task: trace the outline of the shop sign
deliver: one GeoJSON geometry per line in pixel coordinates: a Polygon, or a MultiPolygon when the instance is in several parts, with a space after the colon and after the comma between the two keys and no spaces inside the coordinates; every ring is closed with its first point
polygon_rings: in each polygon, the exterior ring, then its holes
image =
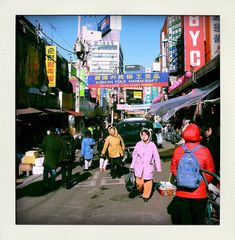
{"type": "Polygon", "coordinates": [[[190,66],[193,66],[195,71],[200,68],[205,64],[205,55],[204,38],[205,40],[204,33],[204,16],[185,16],[184,19],[184,41],[185,51],[184,49],[185,55],[185,71],[190,71],[190,66]]]}
{"type": "Polygon", "coordinates": [[[98,75],[88,76],[88,87],[91,88],[103,88],[124,87],[149,87],[156,86],[163,87],[168,86],[168,72],[159,72],[157,73],[146,73],[124,74],[102,75],[98,75]]]}
{"type": "Polygon", "coordinates": [[[48,85],[50,87],[55,87],[56,85],[56,46],[46,46],[46,67],[48,82],[49,82],[48,85]]]}

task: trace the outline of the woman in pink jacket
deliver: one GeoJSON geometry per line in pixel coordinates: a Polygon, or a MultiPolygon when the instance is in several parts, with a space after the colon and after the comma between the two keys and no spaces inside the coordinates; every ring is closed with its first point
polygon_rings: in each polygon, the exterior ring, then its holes
{"type": "Polygon", "coordinates": [[[150,197],[152,191],[153,181],[154,165],[159,173],[161,170],[161,164],[159,154],[156,146],[151,140],[151,131],[148,129],[143,129],[140,133],[141,141],[139,141],[136,145],[132,155],[132,162],[129,169],[133,169],[135,174],[136,178],[137,189],[141,198],[143,197],[144,202],[147,202],[150,197]]]}

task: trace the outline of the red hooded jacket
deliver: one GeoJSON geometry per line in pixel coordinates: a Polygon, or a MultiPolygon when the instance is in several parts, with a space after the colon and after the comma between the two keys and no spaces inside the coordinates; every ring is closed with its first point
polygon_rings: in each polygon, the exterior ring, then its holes
{"type": "MultiPolygon", "coordinates": [[[[200,144],[201,138],[200,134],[200,130],[196,124],[189,124],[186,128],[183,133],[183,138],[185,139],[185,143],[186,147],[190,150],[194,148],[196,146],[200,144]]],[[[213,159],[210,152],[208,148],[207,148],[203,146],[202,147],[195,151],[194,153],[198,160],[199,164],[201,168],[214,173],[215,169],[213,159]]],[[[202,180],[198,188],[195,190],[191,192],[183,190],[177,189],[176,194],[176,196],[187,198],[198,199],[207,197],[206,192],[206,185],[204,181],[205,180],[202,180]]],[[[175,177],[177,173],[177,169],[180,158],[183,156],[184,152],[183,148],[179,145],[174,151],[173,156],[171,162],[171,172],[175,177]]],[[[205,174],[205,176],[208,182],[211,182],[213,178],[210,174],[205,174]]]]}

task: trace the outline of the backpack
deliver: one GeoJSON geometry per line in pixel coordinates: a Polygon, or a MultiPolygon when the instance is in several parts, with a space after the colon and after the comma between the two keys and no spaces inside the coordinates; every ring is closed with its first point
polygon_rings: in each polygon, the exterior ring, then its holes
{"type": "Polygon", "coordinates": [[[63,151],[63,155],[61,161],[66,161],[73,160],[75,157],[75,152],[73,147],[71,141],[64,141],[63,151]]]}
{"type": "Polygon", "coordinates": [[[178,167],[177,168],[176,181],[177,187],[181,187],[191,189],[196,189],[199,185],[202,179],[202,177],[200,173],[200,166],[196,157],[193,153],[198,149],[202,147],[201,145],[196,146],[196,147],[191,150],[187,149],[187,148],[184,143],[183,145],[181,145],[184,151],[184,154],[179,161],[178,167]]]}

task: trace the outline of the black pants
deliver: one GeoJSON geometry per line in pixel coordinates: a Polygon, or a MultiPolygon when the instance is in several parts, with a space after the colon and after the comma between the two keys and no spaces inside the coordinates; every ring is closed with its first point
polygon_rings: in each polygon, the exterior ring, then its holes
{"type": "Polygon", "coordinates": [[[185,225],[188,224],[195,225],[199,224],[201,225],[205,224],[205,216],[206,212],[207,198],[199,199],[195,199],[183,198],[175,196],[169,205],[167,209],[169,214],[171,215],[172,224],[181,224],[185,225]]]}
{"type": "Polygon", "coordinates": [[[73,167],[73,162],[63,162],[62,164],[61,162],[61,167],[62,181],[63,185],[67,188],[70,188],[71,186],[72,171],[73,167]]]}
{"type": "Polygon", "coordinates": [[[110,166],[111,174],[112,178],[121,177],[121,163],[122,165],[121,157],[117,157],[119,158],[109,158],[110,162],[110,166]]]}

